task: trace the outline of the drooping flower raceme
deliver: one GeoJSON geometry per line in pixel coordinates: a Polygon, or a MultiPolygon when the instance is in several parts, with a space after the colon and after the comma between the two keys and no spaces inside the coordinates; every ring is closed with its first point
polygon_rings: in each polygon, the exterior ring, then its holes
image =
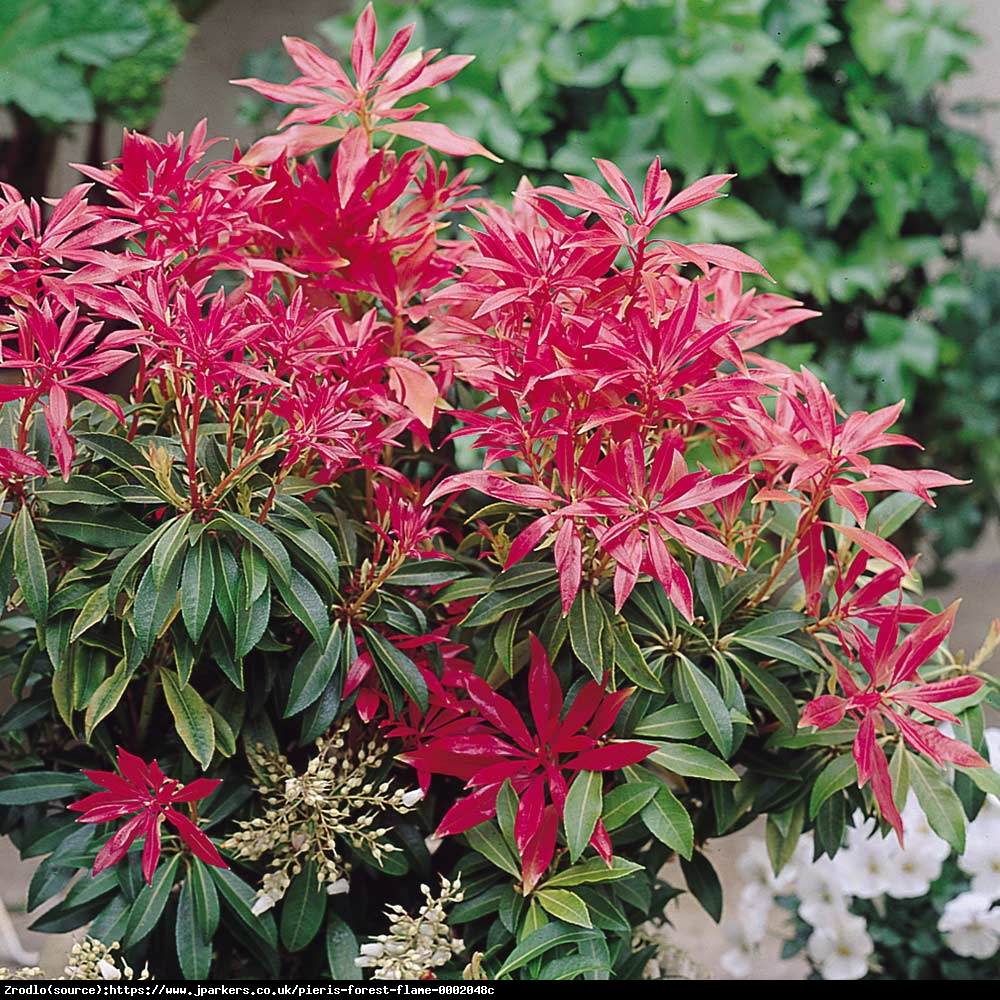
{"type": "Polygon", "coordinates": [[[179,837],[199,859],[210,865],[228,868],[212,841],[187,817],[173,807],[178,803],[189,803],[206,797],[222,782],[217,779],[200,778],[186,785],[165,776],[155,759],[149,764],[118,746],[117,761],[120,773],[85,770],[87,778],[105,789],[70,805],[69,809],[84,813],[76,822],[104,823],[135,813],[133,817],[112,836],[97,855],[93,869],[94,876],[122,859],[136,839],[145,838],[141,867],[146,881],[151,884],[161,853],[161,826],[165,819],[174,827],[179,837]]]}

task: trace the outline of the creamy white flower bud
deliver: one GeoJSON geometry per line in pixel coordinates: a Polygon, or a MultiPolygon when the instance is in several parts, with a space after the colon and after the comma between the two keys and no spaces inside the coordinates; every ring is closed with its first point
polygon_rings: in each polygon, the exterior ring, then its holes
{"type": "Polygon", "coordinates": [[[404,807],[411,808],[424,799],[424,793],[422,789],[416,788],[405,792],[402,796],[401,800],[404,807]]]}

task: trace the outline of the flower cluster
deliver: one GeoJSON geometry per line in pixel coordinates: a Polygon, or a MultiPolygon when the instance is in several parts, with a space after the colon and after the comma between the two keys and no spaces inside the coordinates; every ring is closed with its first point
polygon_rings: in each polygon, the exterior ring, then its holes
{"type": "Polygon", "coordinates": [[[331,895],[349,891],[350,864],[342,857],[343,842],[369,854],[376,862],[400,848],[387,839],[393,826],[375,826],[376,820],[388,813],[405,813],[413,809],[423,796],[419,790],[393,789],[392,782],[375,777],[384,767],[389,749],[384,741],[374,736],[363,743],[352,739],[349,721],[332,734],[316,740],[316,754],[310,757],[304,772],[299,772],[284,755],[270,752],[258,744],[252,759],[255,769],[255,783],[264,805],[264,813],[250,820],[241,821],[240,828],[221,845],[235,857],[254,861],[269,855],[268,868],[253,911],[263,913],[283,898],[293,876],[300,873],[305,862],[313,862],[318,882],[331,895]]]}
{"type": "Polygon", "coordinates": [[[436,899],[427,885],[420,886],[425,899],[416,916],[411,916],[398,904],[390,904],[386,912],[387,918],[391,921],[389,933],[377,936],[361,946],[360,956],[354,960],[357,967],[373,970],[372,978],[379,980],[414,980],[435,978],[432,970],[445,964],[464,950],[464,943],[454,936],[446,920],[446,907],[462,901],[464,895],[459,877],[452,881],[442,877],[440,894],[436,899]]]}
{"type": "MultiPolygon", "coordinates": [[[[74,943],[69,952],[63,975],[55,977],[59,980],[87,980],[108,981],[140,979],[147,980],[152,978],[146,966],[137,976],[129,964],[114,953],[120,949],[120,942],[115,942],[107,945],[93,937],[88,936],[74,943]]],[[[37,966],[14,969],[0,968],[0,980],[35,980],[52,978],[45,970],[37,966]]]]}

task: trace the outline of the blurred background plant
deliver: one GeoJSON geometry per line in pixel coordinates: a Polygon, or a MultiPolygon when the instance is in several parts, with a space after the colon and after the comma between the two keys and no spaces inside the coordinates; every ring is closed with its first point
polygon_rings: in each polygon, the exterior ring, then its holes
{"type": "MultiPolygon", "coordinates": [[[[835,858],[826,855],[809,834],[800,839],[791,862],[775,877],[768,848],[762,839],[751,840],[737,864],[743,883],[739,905],[723,929],[729,945],[720,962],[729,976],[747,976],[770,923],[774,929],[774,904],[791,915],[781,959],[804,955],[811,970],[808,979],[925,980],[996,980],[1000,974],[1000,909],[995,908],[1000,895],[1000,804],[990,795],[981,810],[965,830],[958,848],[939,837],[941,814],[925,813],[912,796],[903,811],[907,832],[905,847],[873,832],[873,824],[856,818],[835,858]]],[[[984,732],[994,760],[1000,750],[1000,730],[989,729],[984,732]]]]}
{"type": "MultiPolygon", "coordinates": [[[[986,213],[989,156],[982,140],[964,127],[987,107],[980,101],[945,109],[939,89],[962,71],[977,40],[959,6],[927,0],[875,5],[864,0],[701,0],[692,4],[668,0],[517,0],[425,0],[403,4],[380,1],[375,8],[387,29],[416,20],[418,43],[477,57],[437,104],[443,121],[494,149],[506,162],[475,165],[475,178],[495,192],[512,191],[521,175],[549,184],[566,172],[595,178],[594,156],[614,159],[634,181],[655,154],[685,181],[710,171],[738,171],[729,196],[693,219],[664,226],[664,235],[701,242],[725,238],[753,255],[765,257],[778,282],[824,314],[777,348],[782,361],[807,364],[837,387],[844,407],[880,406],[905,395],[904,429],[927,446],[918,462],[947,465],[975,483],[948,496],[915,527],[910,546],[932,547],[938,560],[975,542],[997,508],[1000,462],[995,324],[1000,311],[1000,275],[962,258],[962,236],[980,227],[986,213]]],[[[357,8],[317,25],[318,34],[345,52],[357,8]]],[[[250,54],[246,72],[274,79],[292,71],[275,50],[250,54]]],[[[242,110],[265,131],[282,111],[251,98],[242,110]]]]}
{"type": "Polygon", "coordinates": [[[111,120],[132,129],[147,129],[159,111],[163,82],[183,56],[191,33],[191,24],[214,0],[102,0],[97,5],[89,0],[6,0],[0,7],[0,105],[8,114],[8,121],[0,129],[0,181],[15,185],[24,195],[39,198],[48,195],[57,139],[79,125],[88,127],[86,162],[99,163],[118,152],[103,149],[103,124],[111,120]]]}

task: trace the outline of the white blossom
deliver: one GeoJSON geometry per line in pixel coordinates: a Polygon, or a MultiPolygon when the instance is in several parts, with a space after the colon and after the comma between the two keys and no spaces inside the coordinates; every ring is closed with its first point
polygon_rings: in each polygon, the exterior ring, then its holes
{"type": "Polygon", "coordinates": [[[968,826],[965,850],[958,860],[959,867],[972,878],[972,891],[988,896],[994,899],[1000,897],[1000,810],[981,816],[968,826]]]}
{"type": "Polygon", "coordinates": [[[868,961],[874,950],[873,942],[868,934],[864,918],[846,912],[834,920],[814,929],[807,946],[808,955],[826,980],[854,980],[862,978],[868,972],[868,961]]]}
{"type": "Polygon", "coordinates": [[[989,896],[974,892],[965,892],[948,902],[938,923],[938,929],[943,935],[949,947],[960,956],[983,959],[991,957],[1000,945],[1000,911],[990,909],[992,900],[989,896]]]}

